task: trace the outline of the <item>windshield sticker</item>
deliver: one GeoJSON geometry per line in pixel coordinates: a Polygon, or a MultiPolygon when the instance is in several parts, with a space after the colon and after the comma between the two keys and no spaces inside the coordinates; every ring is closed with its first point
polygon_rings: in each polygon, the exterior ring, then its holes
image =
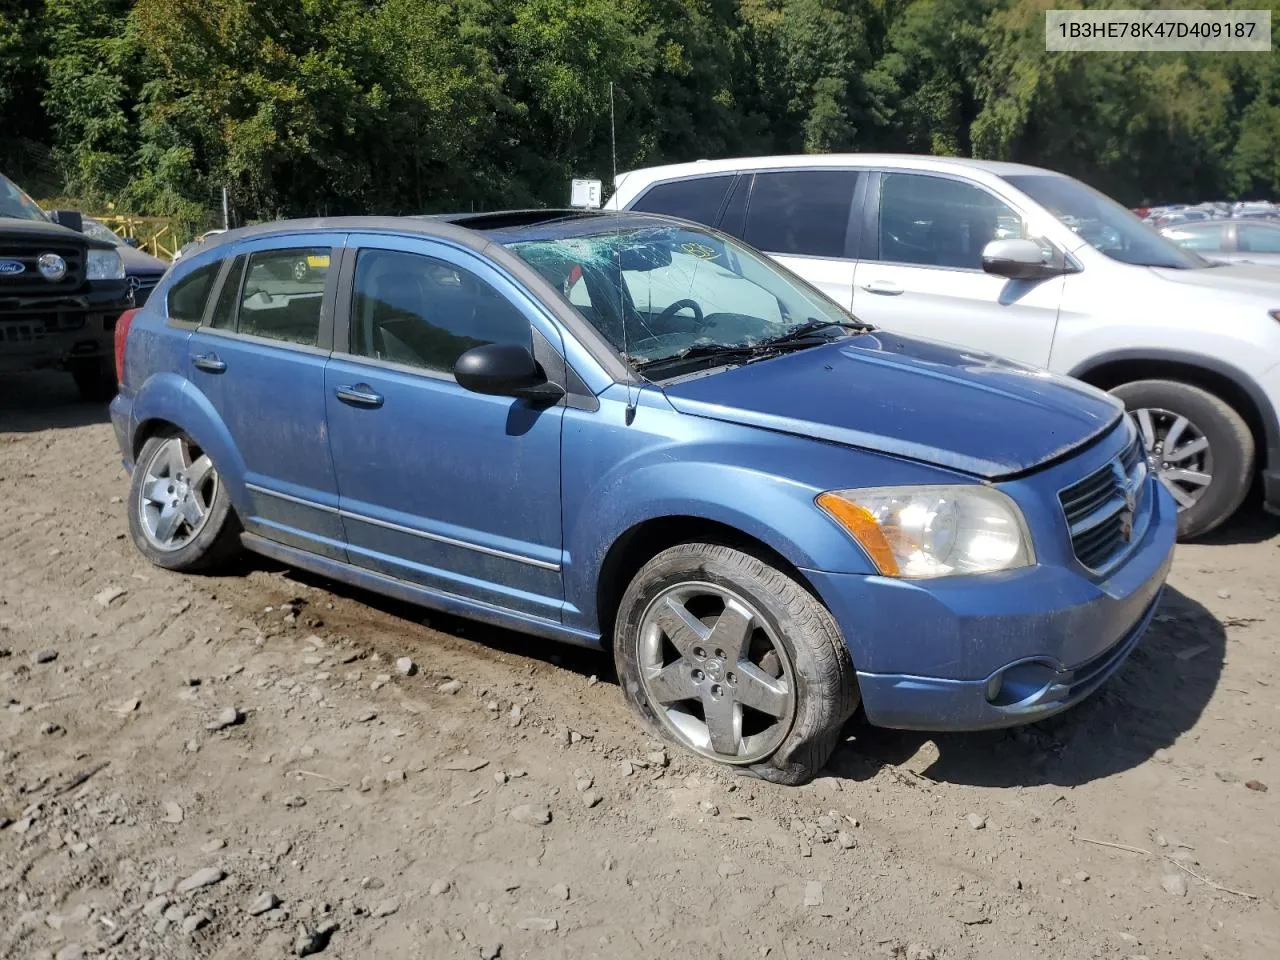
{"type": "Polygon", "coordinates": [[[705,244],[693,242],[685,242],[681,244],[681,250],[687,254],[701,260],[717,260],[720,256],[720,252],[705,244]]]}

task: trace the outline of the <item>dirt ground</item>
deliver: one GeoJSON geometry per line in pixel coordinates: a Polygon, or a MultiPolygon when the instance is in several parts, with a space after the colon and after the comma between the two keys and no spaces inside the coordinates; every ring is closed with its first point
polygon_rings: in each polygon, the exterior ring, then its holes
{"type": "Polygon", "coordinates": [[[1167,599],[1132,661],[1098,696],[1062,717],[1016,732],[932,737],[851,726],[825,777],[796,790],[724,774],[699,761],[663,752],[625,707],[606,657],[438,615],[251,559],[227,577],[182,577],[148,566],[126,537],[125,479],[103,408],[75,403],[69,380],[7,377],[0,398],[0,892],[0,957],[346,958],[939,958],[1280,958],[1280,578],[1280,525],[1255,510],[1209,543],[1180,547],[1167,599]]]}

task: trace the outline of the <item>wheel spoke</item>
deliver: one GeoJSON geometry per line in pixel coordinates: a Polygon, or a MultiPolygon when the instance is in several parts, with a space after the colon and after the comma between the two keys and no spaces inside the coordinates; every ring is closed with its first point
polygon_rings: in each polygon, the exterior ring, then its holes
{"type": "Polygon", "coordinates": [[[669,595],[657,611],[657,622],[670,641],[681,653],[686,654],[696,645],[704,642],[709,631],[705,625],[690,613],[683,603],[669,595]]]}
{"type": "Polygon", "coordinates": [[[169,489],[172,485],[167,479],[152,479],[143,485],[143,497],[146,501],[159,505],[167,504],[173,499],[169,489]]]}
{"type": "Polygon", "coordinates": [[[203,454],[193,461],[188,472],[188,485],[193,490],[198,489],[209,474],[212,469],[212,464],[208,454],[203,454]]]}
{"type": "Polygon", "coordinates": [[[197,530],[204,519],[205,511],[193,496],[183,501],[180,506],[179,510],[182,516],[186,521],[192,531],[197,530]]]}
{"type": "Polygon", "coordinates": [[[1166,450],[1163,454],[1163,460],[1171,462],[1181,462],[1192,456],[1208,449],[1209,445],[1207,438],[1202,436],[1175,450],[1166,450]]]}
{"type": "Polygon", "coordinates": [[[1146,449],[1151,450],[1154,446],[1156,442],[1156,436],[1150,412],[1148,409],[1143,408],[1135,411],[1135,416],[1141,431],[1146,449]]]}
{"type": "Polygon", "coordinates": [[[741,662],[733,668],[736,673],[737,681],[733,687],[734,695],[741,704],[751,707],[773,717],[783,717],[787,712],[789,705],[789,691],[787,683],[784,679],[771,677],[753,664],[741,662]]]}
{"type": "Polygon", "coordinates": [[[722,613],[706,638],[706,645],[710,648],[724,651],[726,664],[732,664],[746,655],[748,643],[753,630],[753,613],[734,601],[728,600],[722,613]]]}
{"type": "Polygon", "coordinates": [[[705,718],[712,749],[718,754],[735,757],[740,752],[741,736],[741,709],[730,697],[713,698],[708,694],[702,700],[705,718]]]}
{"type": "Polygon", "coordinates": [[[1164,439],[1164,449],[1176,449],[1177,444],[1183,433],[1190,424],[1186,417],[1178,416],[1166,435],[1164,439]]]}
{"type": "Polygon", "coordinates": [[[1171,494],[1180,507],[1189,507],[1193,505],[1195,500],[1192,496],[1180,487],[1173,483],[1168,477],[1167,472],[1158,473],[1158,477],[1161,483],[1171,494]]]}
{"type": "Polygon", "coordinates": [[[1196,486],[1206,486],[1211,483],[1212,479],[1211,475],[1197,471],[1179,468],[1165,470],[1163,475],[1172,481],[1178,481],[1196,486]]]}
{"type": "Polygon", "coordinates": [[[165,472],[163,475],[169,478],[175,478],[183,471],[185,464],[183,453],[183,446],[180,440],[175,437],[166,441],[155,459],[156,466],[163,464],[165,472]]]}
{"type": "Polygon", "coordinates": [[[164,545],[172,540],[184,518],[183,514],[176,508],[165,507],[161,512],[156,524],[155,539],[164,545]]]}
{"type": "Polygon", "coordinates": [[[650,674],[647,679],[652,696],[658,703],[665,705],[698,698],[698,692],[693,682],[688,664],[681,660],[664,667],[655,673],[650,674]]]}

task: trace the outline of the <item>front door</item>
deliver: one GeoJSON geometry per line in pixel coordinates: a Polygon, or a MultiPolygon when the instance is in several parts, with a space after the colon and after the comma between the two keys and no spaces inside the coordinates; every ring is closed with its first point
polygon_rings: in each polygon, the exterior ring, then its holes
{"type": "Polygon", "coordinates": [[[475,394],[459,386],[452,375],[453,362],[467,349],[484,343],[515,342],[530,346],[537,335],[561,350],[560,336],[525,295],[484,261],[451,247],[428,241],[352,236],[350,291],[341,295],[335,350],[326,372],[328,424],[351,562],[431,589],[559,622],[562,604],[560,466],[562,406],[540,408],[523,400],[475,394]]]}
{"type": "Polygon", "coordinates": [[[337,482],[326,433],[324,375],[331,337],[336,270],[331,271],[332,237],[290,237],[286,248],[280,238],[249,242],[236,251],[201,325],[189,339],[190,382],[216,410],[242,463],[249,500],[249,514],[241,518],[248,532],[336,559],[346,559],[337,507],[337,482]]]}
{"type": "MultiPolygon", "coordinates": [[[[981,251],[990,240],[1023,237],[1023,218],[1005,202],[978,185],[953,178],[913,173],[887,172],[881,175],[873,236],[862,238],[860,259],[855,270],[852,309],[856,316],[893,332],[952,343],[1042,367],[1048,364],[1062,298],[1064,276],[1037,281],[1012,280],[985,273],[981,267],[981,251]]],[[[877,204],[876,190],[870,190],[867,202],[877,204]]]]}

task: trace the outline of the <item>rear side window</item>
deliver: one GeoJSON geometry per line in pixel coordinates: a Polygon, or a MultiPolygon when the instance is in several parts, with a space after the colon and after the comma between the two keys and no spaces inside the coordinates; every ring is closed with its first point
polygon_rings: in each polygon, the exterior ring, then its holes
{"type": "Polygon", "coordinates": [[[1209,225],[1205,227],[1197,225],[1183,225],[1167,228],[1166,236],[1185,249],[1197,251],[1221,251],[1223,247],[1223,226],[1216,224],[1209,225]]]}
{"type": "Polygon", "coordinates": [[[632,204],[630,210],[680,217],[714,227],[726,194],[733,179],[733,174],[719,176],[699,177],[660,184],[651,188],[632,204]]]}
{"type": "Polygon", "coordinates": [[[170,319],[187,323],[198,323],[202,320],[206,304],[212,285],[223,262],[218,260],[198,268],[176,283],[170,290],[167,297],[167,311],[170,319]]]}
{"type": "MultiPolygon", "coordinates": [[[[311,346],[318,343],[323,296],[331,261],[330,248],[291,248],[256,252],[248,256],[242,282],[236,284],[239,291],[234,329],[238,333],[311,346]]],[[[234,268],[224,289],[237,281],[234,268]]]]}
{"type": "Polygon", "coordinates": [[[749,202],[743,239],[751,245],[768,253],[832,257],[846,257],[846,237],[858,172],[844,170],[809,170],[757,174],[749,202]]]}

